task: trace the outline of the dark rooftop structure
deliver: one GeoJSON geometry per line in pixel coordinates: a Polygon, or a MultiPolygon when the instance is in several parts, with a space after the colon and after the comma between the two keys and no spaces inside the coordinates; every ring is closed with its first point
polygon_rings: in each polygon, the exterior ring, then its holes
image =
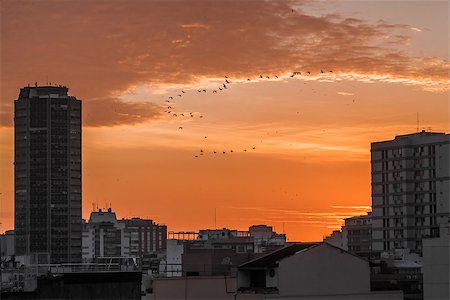
{"type": "Polygon", "coordinates": [[[261,257],[251,260],[245,263],[238,266],[238,268],[243,270],[260,269],[270,268],[276,266],[278,261],[286,257],[293,255],[298,252],[318,245],[321,243],[296,243],[274,251],[261,257]]]}

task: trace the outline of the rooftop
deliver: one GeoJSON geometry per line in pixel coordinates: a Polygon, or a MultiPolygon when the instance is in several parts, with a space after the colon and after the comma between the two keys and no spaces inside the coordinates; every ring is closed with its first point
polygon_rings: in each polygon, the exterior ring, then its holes
{"type": "Polygon", "coordinates": [[[297,243],[282,248],[274,251],[268,254],[258,258],[249,261],[239,266],[239,269],[262,269],[269,268],[275,266],[277,262],[285,258],[293,255],[302,250],[310,248],[318,245],[321,243],[297,243]]]}

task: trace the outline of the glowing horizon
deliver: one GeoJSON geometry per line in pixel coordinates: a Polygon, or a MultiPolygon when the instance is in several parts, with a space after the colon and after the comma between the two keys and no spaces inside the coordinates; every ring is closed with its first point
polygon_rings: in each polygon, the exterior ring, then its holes
{"type": "Polygon", "coordinates": [[[448,59],[448,3],[417,1],[413,3],[365,1],[336,1],[332,4],[306,1],[232,1],[207,6],[207,1],[116,1],[93,1],[88,3],[43,1],[38,2],[3,1],[1,35],[0,168],[1,232],[13,228],[14,214],[14,157],[13,102],[21,88],[29,83],[50,81],[69,86],[69,94],[83,100],[83,218],[88,218],[93,203],[109,203],[120,218],[138,216],[166,224],[169,231],[187,231],[214,227],[214,209],[217,209],[217,226],[242,230],[259,223],[286,229],[289,240],[308,241],[319,240],[341,226],[344,218],[367,213],[371,204],[370,163],[370,143],[385,140],[416,131],[418,111],[420,130],[449,132],[449,109],[450,63],[448,59]]]}

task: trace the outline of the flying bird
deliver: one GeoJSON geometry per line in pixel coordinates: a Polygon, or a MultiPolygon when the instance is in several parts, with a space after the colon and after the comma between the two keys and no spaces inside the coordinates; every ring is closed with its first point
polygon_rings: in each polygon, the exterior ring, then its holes
{"type": "Polygon", "coordinates": [[[204,89],[201,91],[206,92],[206,90],[204,89]]]}
{"type": "Polygon", "coordinates": [[[181,126],[179,126],[178,129],[183,129],[183,127],[181,126]]]}
{"type": "Polygon", "coordinates": [[[183,96],[179,94],[180,95],[176,95],[179,97],[183,96]]]}
{"type": "Polygon", "coordinates": [[[277,74],[275,77],[276,78],[278,78],[277,74]]]}
{"type": "Polygon", "coordinates": [[[247,81],[251,81],[249,77],[247,80],[247,81]]]}
{"type": "Polygon", "coordinates": [[[204,136],[205,140],[207,137],[208,136],[204,136]]]}
{"type": "Polygon", "coordinates": [[[260,78],[263,78],[262,74],[261,76],[260,74],[260,78]]]}
{"type": "Polygon", "coordinates": [[[217,90],[213,90],[213,93],[217,93],[217,90]]]}
{"type": "Polygon", "coordinates": [[[169,97],[169,99],[173,99],[173,97],[169,97]]]}
{"type": "Polygon", "coordinates": [[[187,93],[183,90],[180,92],[185,93],[187,93]]]}
{"type": "Polygon", "coordinates": [[[220,91],[222,91],[222,88],[219,88],[220,91]]]}
{"type": "Polygon", "coordinates": [[[227,87],[224,83],[223,86],[224,88],[228,88],[227,87]]]}

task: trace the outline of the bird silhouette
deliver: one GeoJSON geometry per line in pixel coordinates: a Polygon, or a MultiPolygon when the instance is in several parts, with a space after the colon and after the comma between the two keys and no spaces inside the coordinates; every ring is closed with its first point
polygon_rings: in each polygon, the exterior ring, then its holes
{"type": "Polygon", "coordinates": [[[205,139],[207,139],[207,136],[204,136],[205,139]]]}
{"type": "Polygon", "coordinates": [[[206,89],[201,90],[204,92],[206,92],[206,89]]]}
{"type": "Polygon", "coordinates": [[[251,81],[249,77],[247,80],[247,81],[251,81]]]}
{"type": "Polygon", "coordinates": [[[222,88],[219,88],[220,91],[222,91],[222,88]]]}
{"type": "Polygon", "coordinates": [[[199,94],[202,90],[198,90],[199,94]]]}
{"type": "Polygon", "coordinates": [[[227,87],[224,83],[223,86],[224,88],[228,88],[227,87]]]}
{"type": "Polygon", "coordinates": [[[227,80],[225,80],[226,83],[231,83],[227,80]]]}
{"type": "Polygon", "coordinates": [[[217,93],[217,90],[213,90],[213,93],[217,93]]]}
{"type": "Polygon", "coordinates": [[[183,127],[181,126],[179,126],[178,129],[183,129],[183,127]]]}
{"type": "Polygon", "coordinates": [[[180,95],[176,95],[179,97],[183,96],[179,94],[180,95]]]}
{"type": "Polygon", "coordinates": [[[169,97],[169,99],[173,99],[173,97],[169,97]]]}
{"type": "Polygon", "coordinates": [[[180,92],[185,93],[187,93],[183,90],[180,92]]]}

